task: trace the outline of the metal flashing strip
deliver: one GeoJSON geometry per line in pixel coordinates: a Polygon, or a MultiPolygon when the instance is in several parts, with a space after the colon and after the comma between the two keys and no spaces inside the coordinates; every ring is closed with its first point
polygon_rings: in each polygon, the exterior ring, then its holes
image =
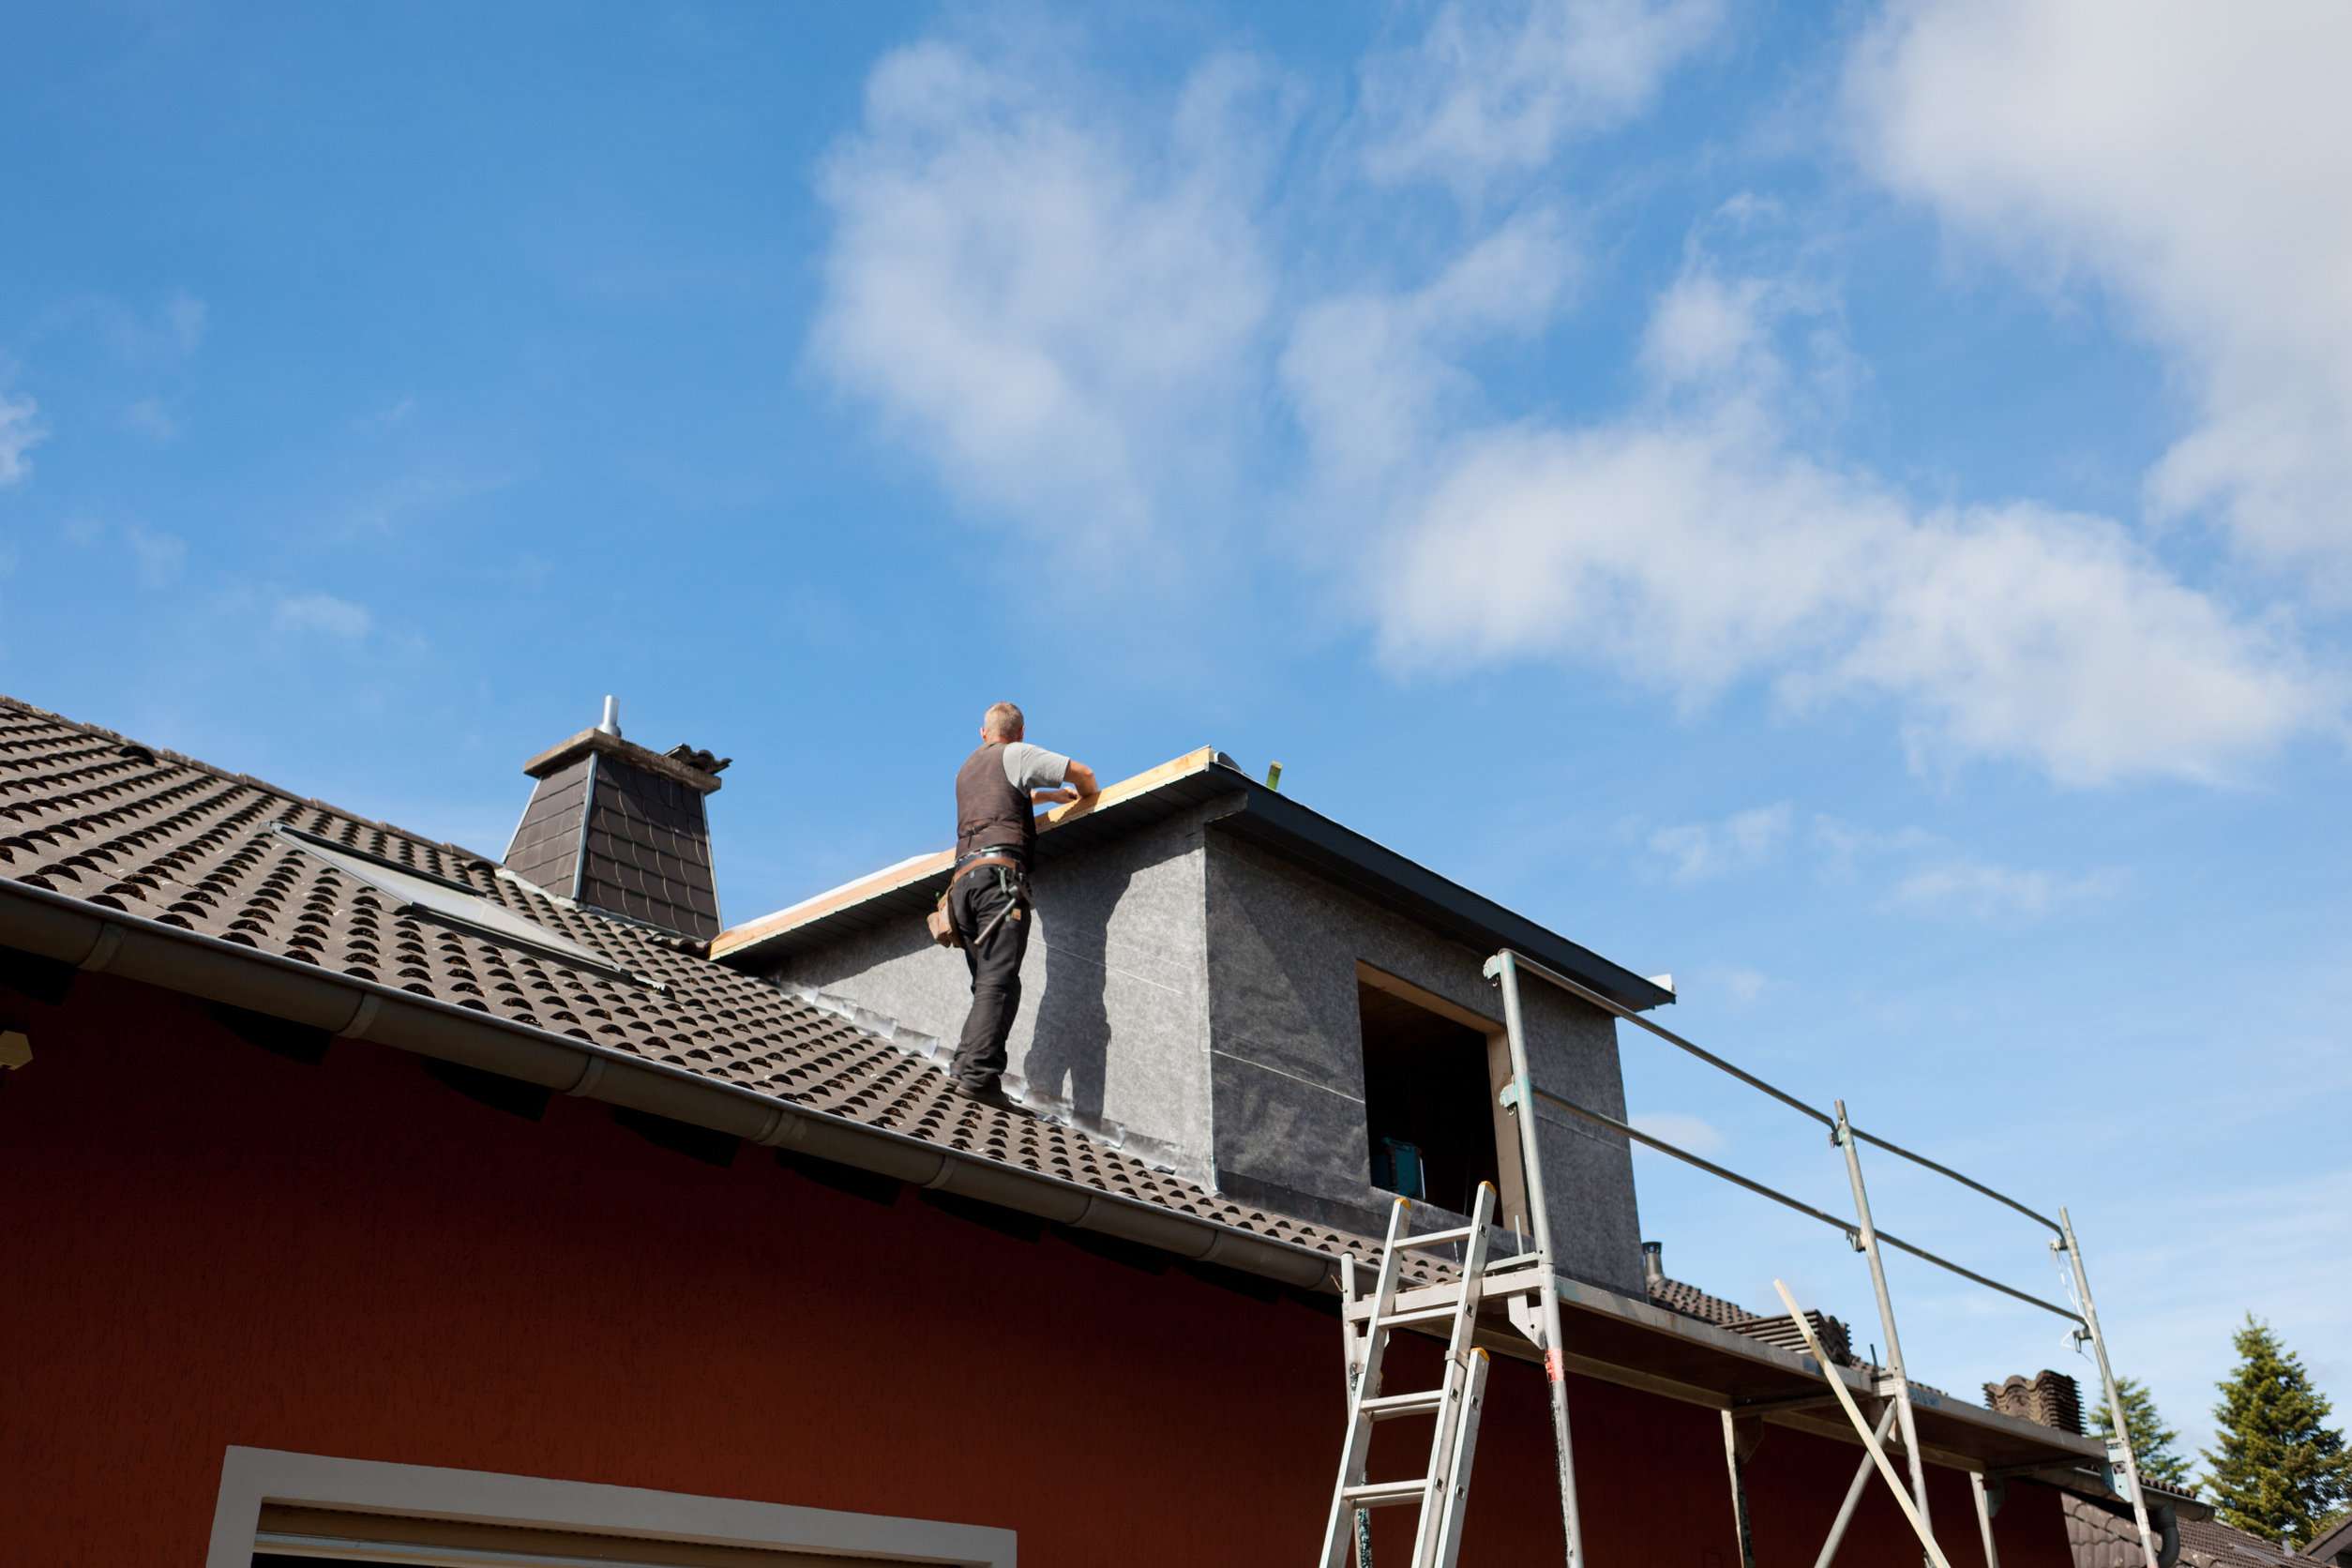
{"type": "Polygon", "coordinates": [[[279,836],[294,840],[309,848],[331,852],[333,855],[433,884],[471,897],[480,897],[478,892],[465,882],[339,842],[332,838],[279,821],[270,823],[270,831],[279,836]]]}
{"type": "MultiPolygon", "coordinates": [[[[1006,1093],[1031,1114],[1047,1123],[1065,1127],[1111,1151],[1127,1153],[1146,1161],[1156,1172],[1172,1173],[1175,1150],[1169,1145],[1133,1135],[1123,1122],[1079,1112],[1069,1098],[1043,1091],[1018,1074],[1009,1071],[1003,1075],[1006,1093]]],[[[839,1018],[919,1061],[943,1064],[952,1048],[937,1037],[907,1027],[894,1018],[863,1007],[851,999],[801,985],[784,988],[808,1005],[839,1018]]]]}
{"type": "Polygon", "coordinates": [[[574,866],[570,897],[576,901],[580,898],[585,882],[590,822],[595,811],[597,776],[597,753],[590,751],[582,782],[579,831],[576,837],[574,866]]]}
{"type": "Polygon", "coordinates": [[[667,990],[662,982],[636,972],[566,936],[495,902],[462,882],[419,871],[279,822],[271,824],[271,835],[293,842],[303,851],[394,902],[399,911],[498,945],[527,952],[547,961],[648,989],[667,990]]]}

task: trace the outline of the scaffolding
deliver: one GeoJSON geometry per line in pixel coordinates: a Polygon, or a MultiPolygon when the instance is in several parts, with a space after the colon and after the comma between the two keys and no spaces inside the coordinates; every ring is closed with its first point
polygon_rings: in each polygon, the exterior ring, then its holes
{"type": "MultiPolygon", "coordinates": [[[[1587,1568],[1571,1440],[1567,1375],[1571,1370],[1718,1409],[1741,1568],[1755,1568],[1743,1469],[1766,1421],[1847,1438],[1865,1451],[1816,1563],[1829,1568],[1875,1470],[1893,1491],[1930,1564],[1949,1568],[1931,1515],[1926,1469],[1933,1461],[1968,1473],[1977,1528],[1986,1568],[1998,1568],[1992,1537],[1993,1490],[2009,1476],[2037,1476],[2080,1486],[2089,1474],[2130,1502],[2147,1568],[2160,1568],[2158,1547],[2079,1243],[2065,1207],[2053,1217],[1937,1161],[1855,1125],[1842,1099],[1825,1112],[1574,979],[1506,948],[1486,961],[1484,972],[1500,989],[1512,1078],[1502,1096],[1515,1116],[1532,1249],[1475,1268],[1463,1282],[1398,1295],[1397,1309],[1432,1308],[1457,1294],[1503,1304],[1510,1328],[1498,1337],[1522,1340],[1541,1355],[1548,1382],[1566,1568],[1587,1568]],[[1886,1364],[1864,1371],[1831,1357],[1787,1288],[1775,1282],[1809,1357],[1675,1315],[1563,1275],[1554,1264],[1535,1106],[1540,1102],[1838,1230],[1866,1260],[1884,1340],[1886,1364]],[[1520,987],[1528,976],[1633,1025],[1818,1124],[1840,1153],[1853,1204],[1852,1218],[1833,1214],[1538,1084],[1530,1072],[1520,987]],[[2074,1344],[2093,1351],[2115,1437],[2104,1443],[1942,1397],[1908,1379],[1884,1259],[1896,1250],[1982,1288],[2068,1320],[2074,1344]],[[1872,1212],[1861,1151],[1866,1146],[1942,1177],[2048,1229],[2050,1250],[2067,1261],[2075,1304],[2063,1305],[1988,1276],[1878,1227],[1872,1212]],[[1900,1448],[1902,1476],[1886,1449],[1900,1448]]],[[[1371,1318],[1371,1308],[1351,1299],[1345,1315],[1351,1323],[1371,1318]]],[[[1359,1546],[1359,1568],[1368,1568],[1368,1540],[1359,1546]]]]}

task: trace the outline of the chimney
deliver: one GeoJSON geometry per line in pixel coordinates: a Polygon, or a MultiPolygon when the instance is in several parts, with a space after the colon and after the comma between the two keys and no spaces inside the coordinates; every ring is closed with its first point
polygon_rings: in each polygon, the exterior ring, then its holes
{"type": "Polygon", "coordinates": [[[1652,1286],[1662,1283],[1666,1277],[1663,1266],[1663,1245],[1661,1242],[1650,1241],[1642,1243],[1643,1263],[1646,1281],[1652,1286]]]}
{"type": "Polygon", "coordinates": [[[717,776],[732,761],[682,745],[661,754],[626,740],[621,733],[617,700],[607,695],[600,722],[528,761],[522,770],[537,782],[505,856],[507,868],[549,891],[621,918],[704,942],[722,929],[713,871],[705,798],[721,787],[717,776]]]}

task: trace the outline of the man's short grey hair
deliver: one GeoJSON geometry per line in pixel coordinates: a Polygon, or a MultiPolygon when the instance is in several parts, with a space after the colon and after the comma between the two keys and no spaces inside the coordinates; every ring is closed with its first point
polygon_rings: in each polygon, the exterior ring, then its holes
{"type": "Polygon", "coordinates": [[[1010,701],[1000,701],[991,705],[984,714],[983,726],[985,733],[992,738],[1006,741],[1021,740],[1025,732],[1025,720],[1021,710],[1010,701]]]}

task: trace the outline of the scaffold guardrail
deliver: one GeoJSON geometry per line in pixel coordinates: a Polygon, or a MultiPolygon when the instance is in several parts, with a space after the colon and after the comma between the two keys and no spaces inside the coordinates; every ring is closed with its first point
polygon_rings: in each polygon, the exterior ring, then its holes
{"type": "MultiPolygon", "coordinates": [[[[2115,1479],[2132,1507],[2147,1568],[2159,1568],[2158,1551],[2140,1482],[2137,1462],[2071,1215],[2062,1205],[2055,1218],[1941,1162],[1853,1124],[1842,1099],[1828,1113],[1596,990],[1507,948],[1488,958],[1484,972],[1500,990],[1513,1079],[1503,1093],[1515,1116],[1535,1247],[1542,1253],[1540,1337],[1550,1384],[1567,1564],[1573,1568],[1585,1564],[1569,1430],[1561,1320],[1554,1277],[1536,1117],[1522,1112],[1539,1101],[1841,1231],[1868,1262],[1888,1357],[1874,1395],[1885,1402],[1875,1425],[1860,1411],[1792,1297],[1785,1302],[1867,1452],[1817,1563],[1828,1568],[1874,1467],[1896,1484],[1880,1444],[1896,1435],[1904,1451],[1909,1488],[1899,1500],[1917,1529],[1929,1562],[1941,1562],[1930,1514],[1925,1468],[1883,1259],[1885,1249],[1900,1251],[1971,1283],[2067,1319],[2094,1354],[2116,1439],[2110,1445],[2115,1479]],[[1825,1127],[1843,1157],[1854,1205],[1853,1218],[1834,1214],[1536,1083],[1530,1069],[1518,978],[1530,975],[1676,1048],[1825,1127]],[[1859,1153],[1866,1145],[1939,1175],[2049,1229],[2051,1249],[2068,1259],[2076,1304],[2061,1304],[1989,1276],[1876,1226],[1859,1153]]],[[[1731,1410],[1722,1415],[1742,1568],[1754,1568],[1742,1470],[1742,1449],[1731,1410]]],[[[1970,1471],[1977,1520],[1988,1566],[1994,1564],[1990,1508],[1983,1472],[1970,1471]]]]}

